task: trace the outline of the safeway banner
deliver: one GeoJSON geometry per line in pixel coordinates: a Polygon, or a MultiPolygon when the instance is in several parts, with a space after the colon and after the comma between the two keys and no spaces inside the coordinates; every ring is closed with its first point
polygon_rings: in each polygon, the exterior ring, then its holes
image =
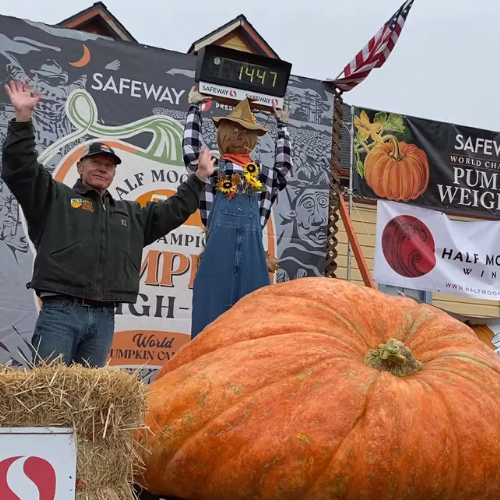
{"type": "Polygon", "coordinates": [[[478,299],[500,300],[500,221],[463,222],[450,220],[444,213],[399,203],[378,200],[374,277],[375,282],[394,286],[462,295],[478,299]]]}
{"type": "Polygon", "coordinates": [[[382,111],[356,108],[354,114],[354,127],[355,131],[353,143],[356,171],[354,177],[355,190],[361,197],[376,198],[474,215],[495,216],[500,210],[500,135],[496,132],[418,118],[382,111]]]}
{"type": "Polygon", "coordinates": [[[77,450],[75,433],[73,429],[67,428],[29,428],[18,427],[14,428],[0,428],[0,499],[5,500],[74,500],[76,496],[76,487],[75,482],[77,466],[77,450]]]}

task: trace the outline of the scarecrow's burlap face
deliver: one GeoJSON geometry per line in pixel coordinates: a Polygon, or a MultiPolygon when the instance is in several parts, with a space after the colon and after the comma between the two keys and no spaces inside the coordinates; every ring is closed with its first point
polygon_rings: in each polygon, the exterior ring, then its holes
{"type": "Polygon", "coordinates": [[[242,126],[234,122],[223,120],[218,127],[217,138],[219,150],[221,154],[250,154],[256,146],[258,141],[258,136],[256,131],[247,130],[242,126]]]}

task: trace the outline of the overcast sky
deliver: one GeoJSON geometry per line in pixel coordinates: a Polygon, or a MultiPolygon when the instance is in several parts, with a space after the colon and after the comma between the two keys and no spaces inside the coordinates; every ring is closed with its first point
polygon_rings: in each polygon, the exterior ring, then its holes
{"type": "MultiPolygon", "coordinates": [[[[345,94],[345,101],[351,104],[500,131],[500,72],[498,68],[500,9],[500,0],[415,0],[400,40],[383,68],[375,70],[357,89],[345,94]]],[[[223,0],[139,0],[105,0],[106,6],[140,43],[185,52],[194,41],[240,14],[244,14],[257,30],[281,57],[293,64],[292,74],[320,79],[336,77],[340,71],[402,4],[404,0],[254,0],[247,2],[223,0]]],[[[93,0],[16,0],[2,3],[0,14],[54,24],[90,6],[93,0]]]]}

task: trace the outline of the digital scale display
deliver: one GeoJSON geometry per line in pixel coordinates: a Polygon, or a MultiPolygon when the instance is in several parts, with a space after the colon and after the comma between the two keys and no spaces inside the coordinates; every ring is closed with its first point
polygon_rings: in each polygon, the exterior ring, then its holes
{"type": "Polygon", "coordinates": [[[284,61],[217,46],[211,45],[205,47],[198,53],[197,68],[195,80],[200,83],[200,92],[216,96],[217,100],[241,100],[249,96],[255,96],[260,104],[266,107],[282,103],[288,84],[292,65],[284,61]]]}

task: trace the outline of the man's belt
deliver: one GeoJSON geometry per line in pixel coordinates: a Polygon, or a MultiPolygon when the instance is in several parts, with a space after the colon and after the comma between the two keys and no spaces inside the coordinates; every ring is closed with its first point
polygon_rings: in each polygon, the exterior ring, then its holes
{"type": "Polygon", "coordinates": [[[98,301],[87,299],[76,297],[71,297],[71,299],[75,301],[77,304],[85,306],[96,307],[103,307],[114,308],[118,305],[117,304],[116,302],[104,301],[98,301]]]}
{"type": "Polygon", "coordinates": [[[63,298],[83,306],[94,307],[99,307],[114,308],[118,305],[116,302],[106,301],[99,301],[83,298],[66,295],[60,294],[55,294],[53,295],[49,295],[42,297],[42,301],[47,298],[47,299],[54,298],[63,298]]]}

